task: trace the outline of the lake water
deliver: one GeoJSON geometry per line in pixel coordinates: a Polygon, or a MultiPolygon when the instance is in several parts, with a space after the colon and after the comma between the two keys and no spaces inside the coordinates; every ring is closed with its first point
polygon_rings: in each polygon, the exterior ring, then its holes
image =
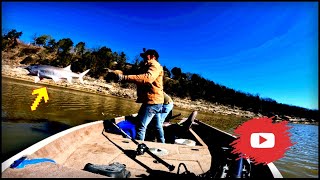
{"type": "MultiPolygon", "coordinates": [[[[2,147],[1,160],[2,162],[20,151],[41,140],[49,136],[73,126],[96,120],[108,119],[120,116],[132,114],[137,112],[140,106],[132,100],[111,96],[105,96],[72,90],[68,90],[57,87],[32,83],[3,77],[2,82],[2,147]],[[36,95],[32,95],[32,91],[42,87],[47,87],[50,100],[46,103],[42,100],[35,111],[31,111],[31,106],[36,98],[36,95]]],[[[314,178],[318,178],[318,126],[311,125],[291,124],[292,128],[290,129],[292,142],[298,142],[288,150],[284,158],[274,162],[284,177],[289,178],[309,177],[314,178]]],[[[228,127],[224,121],[220,122],[217,121],[211,124],[225,130],[231,129],[234,127],[228,127]]],[[[191,111],[177,108],[175,106],[174,114],[182,113],[181,117],[187,117],[191,111]]],[[[199,112],[198,119],[212,119],[213,114],[199,112]]]]}

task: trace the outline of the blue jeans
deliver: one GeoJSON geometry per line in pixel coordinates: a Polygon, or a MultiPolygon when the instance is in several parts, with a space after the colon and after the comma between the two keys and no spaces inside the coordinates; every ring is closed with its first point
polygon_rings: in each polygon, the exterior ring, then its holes
{"type": "Polygon", "coordinates": [[[162,125],[163,124],[166,118],[170,112],[173,108],[173,103],[168,103],[170,104],[163,104],[161,116],[162,125]]]}
{"type": "Polygon", "coordinates": [[[156,127],[157,133],[158,131],[157,138],[160,142],[165,143],[164,133],[163,131],[161,114],[162,110],[162,104],[142,104],[140,108],[138,113],[139,119],[140,120],[138,123],[137,128],[137,132],[136,139],[138,140],[142,140],[144,141],[147,127],[153,118],[154,122],[155,120],[156,127]]]}

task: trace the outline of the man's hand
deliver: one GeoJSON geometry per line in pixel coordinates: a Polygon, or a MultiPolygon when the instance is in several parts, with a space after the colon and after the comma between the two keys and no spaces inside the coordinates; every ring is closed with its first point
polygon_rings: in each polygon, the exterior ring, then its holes
{"type": "Polygon", "coordinates": [[[105,79],[108,80],[110,80],[114,82],[119,82],[123,80],[123,72],[120,70],[108,70],[108,73],[105,79]]]}
{"type": "Polygon", "coordinates": [[[116,74],[117,78],[116,79],[117,82],[119,82],[123,80],[123,75],[121,74],[116,74]]]}

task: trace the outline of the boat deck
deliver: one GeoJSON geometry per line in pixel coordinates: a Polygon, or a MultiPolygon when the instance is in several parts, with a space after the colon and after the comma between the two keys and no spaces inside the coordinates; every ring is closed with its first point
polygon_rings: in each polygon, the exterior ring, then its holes
{"type": "MultiPolygon", "coordinates": [[[[137,149],[137,145],[128,138],[124,138],[120,135],[104,132],[102,134],[103,126],[101,122],[95,125],[86,127],[85,129],[78,130],[74,133],[70,133],[61,137],[33,153],[28,155],[28,158],[49,158],[54,160],[56,164],[47,162],[33,165],[28,165],[21,169],[16,169],[8,168],[2,173],[2,177],[14,177],[18,178],[33,177],[89,177],[96,178],[100,177],[104,178],[108,177],[84,171],[83,169],[87,163],[99,165],[108,165],[115,161],[126,165],[126,169],[131,173],[131,177],[144,177],[149,175],[146,169],[165,171],[170,172],[167,167],[157,161],[147,153],[134,157],[132,156],[133,152],[137,149]]],[[[184,163],[189,171],[198,175],[207,172],[210,168],[212,158],[208,148],[190,128],[190,133],[194,135],[198,142],[196,146],[192,146],[175,144],[165,144],[148,141],[143,142],[150,148],[165,149],[168,153],[165,155],[157,155],[166,162],[176,167],[171,173],[177,173],[178,169],[180,163],[184,163]]],[[[180,174],[186,171],[184,166],[180,166],[180,174]]]]}

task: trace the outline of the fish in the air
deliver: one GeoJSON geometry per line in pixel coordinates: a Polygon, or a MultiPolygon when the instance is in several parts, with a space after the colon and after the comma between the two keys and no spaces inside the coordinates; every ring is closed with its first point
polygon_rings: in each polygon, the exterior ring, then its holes
{"type": "Polygon", "coordinates": [[[68,66],[64,68],[62,68],[46,65],[31,65],[27,67],[24,68],[27,69],[29,71],[29,75],[35,75],[35,84],[44,78],[49,78],[53,79],[53,81],[57,82],[61,80],[62,79],[67,79],[68,82],[71,83],[73,78],[78,78],[82,84],[84,84],[83,79],[84,75],[89,72],[90,69],[87,70],[79,74],[75,73],[71,71],[71,65],[68,66]]]}

